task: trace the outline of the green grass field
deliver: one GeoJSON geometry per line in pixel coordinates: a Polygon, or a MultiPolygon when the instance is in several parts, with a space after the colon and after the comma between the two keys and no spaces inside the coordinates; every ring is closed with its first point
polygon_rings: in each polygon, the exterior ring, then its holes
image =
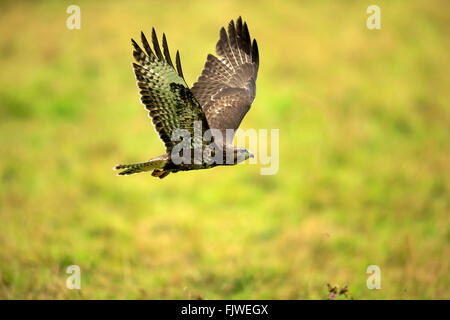
{"type": "Polygon", "coordinates": [[[259,1],[230,1],[144,1],[135,3],[76,1],[81,9],[81,30],[66,29],[67,7],[74,1],[9,1],[0,3],[0,269],[0,299],[327,299],[327,283],[348,286],[353,299],[450,299],[450,170],[449,31],[450,5],[448,1],[259,1]],[[258,40],[261,61],[255,102],[242,124],[242,128],[280,129],[280,165],[278,175],[260,176],[260,166],[251,164],[174,174],[160,181],[146,174],[118,178],[111,169],[115,164],[144,161],[165,151],[139,101],[132,65],[130,37],[139,38],[140,31],[166,33],[172,54],[179,48],[186,79],[190,85],[198,78],[207,55],[214,51],[220,27],[241,15],[248,22],[251,35],[258,40]],[[381,30],[366,29],[366,8],[373,3],[381,7],[381,30]],[[75,264],[81,268],[81,290],[66,289],[66,267],[75,264]],[[381,267],[381,290],[368,290],[366,269],[370,264],[381,267]]]}

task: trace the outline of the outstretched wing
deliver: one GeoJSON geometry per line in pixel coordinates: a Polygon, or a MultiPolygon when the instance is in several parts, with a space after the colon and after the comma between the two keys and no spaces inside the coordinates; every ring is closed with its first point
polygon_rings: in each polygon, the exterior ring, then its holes
{"type": "MultiPolygon", "coordinates": [[[[233,129],[233,133],[239,126],[246,113],[248,112],[256,94],[256,81],[259,63],[259,56],[256,40],[251,41],[247,25],[239,16],[235,24],[233,20],[228,24],[228,35],[223,26],[220,31],[220,38],[216,45],[216,52],[220,57],[218,58],[209,54],[201,75],[193,86],[191,90],[201,105],[206,115],[210,128],[220,129],[225,139],[225,129],[233,129]]],[[[233,137],[228,137],[231,138],[227,143],[231,143],[233,137]]]]}
{"type": "Polygon", "coordinates": [[[166,38],[164,34],[162,39],[163,51],[162,53],[154,28],[152,34],[153,52],[144,34],[141,32],[141,39],[145,53],[132,38],[132,43],[134,48],[133,55],[137,63],[133,63],[134,70],[141,96],[141,100],[145,107],[148,111],[156,130],[169,152],[178,142],[171,139],[174,130],[179,129],[184,129],[188,131],[193,138],[194,134],[194,123],[198,120],[202,127],[202,133],[209,128],[204,112],[199,103],[188,87],[183,77],[180,60],[179,52],[177,50],[176,59],[176,70],[173,64],[169,52],[166,38]]]}

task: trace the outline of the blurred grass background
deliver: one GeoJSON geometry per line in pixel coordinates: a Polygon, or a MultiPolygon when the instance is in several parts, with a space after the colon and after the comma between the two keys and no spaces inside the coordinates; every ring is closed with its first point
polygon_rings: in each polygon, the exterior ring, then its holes
{"type": "Polygon", "coordinates": [[[81,8],[81,30],[66,29],[67,9],[74,1],[2,1],[0,8],[0,298],[49,299],[135,298],[216,299],[327,299],[326,283],[347,285],[354,299],[385,299],[450,298],[449,161],[449,1],[228,1],[172,1],[112,2],[75,1],[81,8]],[[258,40],[261,61],[255,103],[243,122],[242,128],[280,128],[280,169],[276,176],[260,176],[258,166],[248,165],[174,174],[161,181],[145,174],[118,178],[111,169],[114,164],[146,160],[165,151],[140,103],[131,64],[130,37],[139,38],[140,31],[166,33],[172,54],[179,48],[186,80],[191,85],[200,73],[207,55],[214,50],[220,27],[241,15],[248,23],[252,37],[258,40]],[[82,290],[66,290],[66,266],[73,264],[81,266],[82,290]],[[366,29],[366,8],[373,3],[381,7],[381,30],[366,29]],[[367,290],[366,267],[373,264],[381,266],[381,290],[367,290]]]}

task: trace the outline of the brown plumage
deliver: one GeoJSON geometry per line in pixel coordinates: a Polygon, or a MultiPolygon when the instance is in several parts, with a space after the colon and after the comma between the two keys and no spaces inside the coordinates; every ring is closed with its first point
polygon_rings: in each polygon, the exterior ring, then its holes
{"type": "MultiPolygon", "coordinates": [[[[251,41],[247,25],[239,16],[235,24],[232,20],[228,26],[228,35],[223,26],[220,31],[220,38],[216,45],[216,53],[221,57],[217,58],[209,53],[201,75],[193,86],[191,90],[201,105],[211,128],[221,129],[223,138],[225,135],[225,129],[231,129],[236,130],[249,109],[256,95],[256,80],[258,71],[259,61],[258,49],[256,40],[251,41]]],[[[232,141],[227,141],[227,143],[232,143],[232,141]]]]}
{"type": "Polygon", "coordinates": [[[115,170],[123,170],[118,175],[126,175],[147,171],[153,171],[152,175],[161,178],[172,172],[210,168],[220,164],[211,162],[213,156],[219,153],[233,152],[235,164],[252,156],[250,152],[244,148],[235,148],[232,144],[232,138],[227,140],[225,130],[232,129],[233,134],[250,108],[256,94],[256,81],[259,63],[258,49],[256,40],[251,41],[247,25],[240,17],[235,22],[231,21],[228,26],[228,32],[222,27],[220,31],[220,37],[216,45],[216,52],[219,57],[208,54],[204,68],[196,83],[189,89],[183,77],[179,52],[176,52],[175,67],[171,59],[166,37],[163,33],[162,40],[162,51],[154,28],[152,32],[152,48],[142,32],[141,39],[145,53],[133,39],[133,57],[136,61],[133,66],[141,96],[141,100],[147,110],[154,126],[166,148],[166,153],[147,162],[116,166],[115,170]],[[209,129],[218,129],[223,135],[223,139],[213,131],[211,141],[190,140],[189,150],[197,148],[209,152],[210,156],[204,156],[198,160],[193,155],[191,163],[176,164],[171,153],[179,142],[171,137],[177,129],[185,129],[192,137],[196,131],[195,123],[201,124],[201,135],[209,129]]]}

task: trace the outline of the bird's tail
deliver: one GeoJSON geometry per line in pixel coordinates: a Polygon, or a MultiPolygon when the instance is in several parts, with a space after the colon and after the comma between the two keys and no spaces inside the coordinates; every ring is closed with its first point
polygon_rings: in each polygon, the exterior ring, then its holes
{"type": "Polygon", "coordinates": [[[146,162],[131,164],[122,164],[118,165],[113,168],[115,170],[123,170],[117,174],[119,175],[131,175],[131,174],[143,172],[155,170],[164,168],[164,167],[167,162],[167,160],[155,159],[153,159],[146,162]]]}

